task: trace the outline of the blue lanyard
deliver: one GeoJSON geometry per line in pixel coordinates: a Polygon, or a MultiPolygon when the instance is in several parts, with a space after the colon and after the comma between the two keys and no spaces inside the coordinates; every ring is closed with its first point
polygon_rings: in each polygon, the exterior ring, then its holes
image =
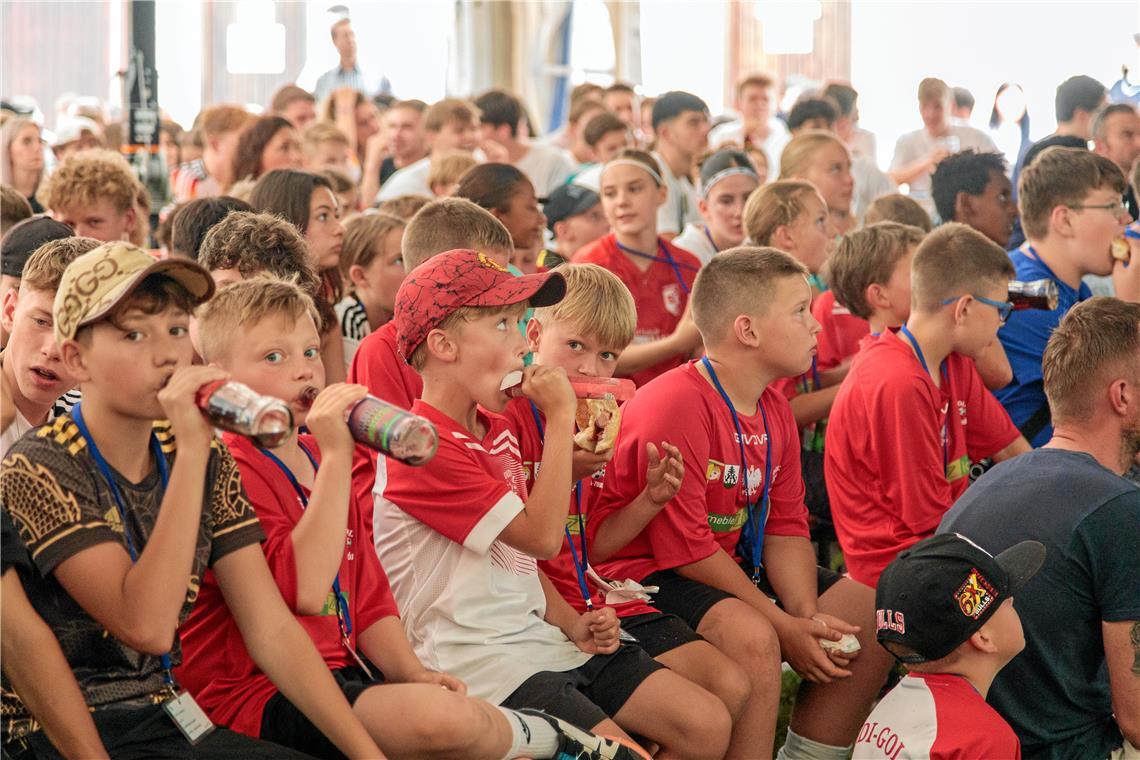
{"type": "MultiPolygon", "coordinates": [[[[352,624],[350,614],[347,604],[342,596],[338,572],[334,577],[332,588],[335,599],[338,623],[342,637],[347,644],[349,635],[352,631],[352,624]]],[[[280,469],[287,478],[297,494],[302,510],[307,509],[308,501],[303,489],[287,465],[269,450],[261,447],[257,447],[259,452],[266,456],[280,469]]],[[[319,466],[314,456],[299,440],[298,445],[307,456],[316,472],[319,466]]]]}
{"type": "MultiPolygon", "coordinates": [[[[941,439],[944,457],[944,472],[948,478],[947,468],[949,464],[948,441],[948,419],[952,410],[948,407],[946,414],[942,422],[941,439]]],[[[923,352],[919,343],[915,337],[904,324],[900,328],[900,332],[905,335],[913,346],[918,359],[925,372],[930,372],[923,352]]],[[[948,397],[952,397],[949,386],[949,378],[946,372],[944,361],[939,370],[947,387],[945,388],[948,397]]]]}
{"type": "Polygon", "coordinates": [[[707,226],[704,226],[704,233],[715,253],[719,253],[720,251],[719,247],[716,244],[707,226]]]}
{"type": "Polygon", "coordinates": [[[813,355],[811,368],[809,373],[805,373],[800,377],[801,382],[800,389],[805,394],[811,392],[821,390],[821,380],[817,366],[817,359],[813,355]],[[809,384],[809,374],[811,379],[809,384]]]}
{"type": "MultiPolygon", "coordinates": [[[[132,563],[137,563],[138,553],[131,538],[127,522],[127,511],[122,494],[112,474],[111,469],[91,436],[83,418],[80,401],[73,407],[70,414],[79,431],[85,440],[87,447],[99,470],[108,485],[116,504],[121,520],[126,547],[132,563]]],[[[169,468],[158,439],[152,429],[150,440],[150,448],[155,458],[162,484],[162,491],[159,495],[160,505],[169,481],[169,468]]],[[[169,653],[161,655],[160,660],[164,673],[164,680],[167,685],[173,687],[174,683],[171,673],[171,662],[169,653]]]]}
{"type": "MultiPolygon", "coordinates": [[[[581,596],[588,610],[593,610],[592,599],[587,586],[585,574],[588,563],[588,559],[585,529],[581,503],[582,489],[581,481],[576,481],[575,486],[576,518],[579,532],[580,550],[580,556],[575,547],[568,526],[564,526],[565,535],[569,544],[581,596]]],[[[528,401],[532,415],[540,437],[544,440],[545,433],[540,414],[533,401],[528,401]]]]}
{"type": "Polygon", "coordinates": [[[676,279],[685,294],[690,293],[690,288],[686,283],[681,272],[682,268],[697,272],[697,269],[687,264],[677,262],[672,256],[662,241],[658,238],[658,246],[661,256],[650,255],[623,245],[615,239],[615,245],[622,251],[628,254],[648,259],[655,262],[666,263],[672,268],[676,279]]]}
{"type": "Polygon", "coordinates": [[[770,435],[765,411],[762,401],[758,400],[757,404],[761,413],[765,439],[765,464],[763,485],[758,511],[756,502],[748,499],[747,459],[745,454],[743,433],[736,410],[721,383],[707,356],[701,359],[716,389],[730,412],[736,432],[741,460],[741,473],[739,482],[744,494],[747,507],[747,520],[741,532],[740,543],[748,548],[753,571],[752,578],[754,582],[759,582],[762,565],[762,549],[764,528],[768,514],[772,463],[772,449],[773,443],[770,435]]]}

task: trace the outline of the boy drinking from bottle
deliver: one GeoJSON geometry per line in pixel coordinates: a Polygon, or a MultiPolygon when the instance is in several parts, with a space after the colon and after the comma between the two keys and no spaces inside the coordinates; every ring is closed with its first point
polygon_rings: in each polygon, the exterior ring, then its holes
{"type": "MultiPolygon", "coordinates": [[[[258,544],[265,538],[242,487],[238,469],[195,403],[201,386],[226,377],[221,369],[189,365],[193,352],[188,335],[189,314],[214,292],[208,272],[186,259],[155,262],[143,249],[113,241],[78,257],[65,269],[53,307],[54,328],[64,366],[81,384],[83,403],[12,446],[0,472],[0,497],[27,544],[37,571],[27,577],[29,597],[61,642],[110,756],[283,757],[289,753],[212,725],[170,672],[183,661],[177,629],[193,609],[205,570],[212,569],[237,622],[237,628],[262,670],[349,757],[375,757],[380,752],[355,716],[310,641],[282,601],[258,544]]],[[[6,723],[25,733],[34,732],[17,697],[4,693],[6,723]]]]}
{"type": "MultiPolygon", "coordinates": [[[[226,287],[199,314],[199,335],[204,359],[257,392],[287,401],[298,425],[305,425],[312,434],[293,433],[278,445],[266,449],[237,434],[224,435],[267,537],[263,547],[275,581],[365,727],[389,757],[421,757],[430,753],[475,758],[554,757],[556,751],[582,748],[552,717],[502,710],[464,695],[466,687],[454,677],[425,669],[407,642],[385,575],[368,541],[367,513],[352,496],[350,478],[354,442],[345,418],[365,393],[363,386],[336,384],[325,387],[317,313],[311,298],[291,282],[259,277],[226,287]]],[[[236,634],[236,623],[211,575],[207,574],[194,612],[183,628],[188,664],[179,675],[213,718],[243,733],[282,744],[318,757],[337,757],[336,748],[261,671],[236,634]]]]}

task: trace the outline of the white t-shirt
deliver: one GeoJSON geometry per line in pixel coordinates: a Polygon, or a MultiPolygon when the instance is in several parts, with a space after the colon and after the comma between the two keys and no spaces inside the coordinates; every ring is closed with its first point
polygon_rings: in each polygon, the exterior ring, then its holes
{"type": "Polygon", "coordinates": [[[430,156],[412,163],[394,173],[381,187],[377,196],[377,201],[382,201],[403,195],[413,194],[434,197],[428,182],[430,171],[430,156]]]}
{"type": "Polygon", "coordinates": [[[701,261],[702,266],[710,261],[717,251],[706,233],[703,225],[691,223],[686,225],[682,233],[672,240],[672,244],[693,254],[701,261]]]}
{"type": "Polygon", "coordinates": [[[449,417],[420,400],[410,410],[432,421],[439,433],[439,449],[427,466],[412,467],[382,456],[378,459],[376,483],[373,490],[375,547],[400,610],[403,625],[417,656],[427,667],[456,675],[468,684],[469,694],[498,705],[533,674],[543,671],[565,672],[581,666],[591,657],[577,648],[558,628],[544,621],[546,605],[535,559],[498,540],[499,535],[524,506],[526,482],[517,439],[502,416],[480,415],[489,430],[482,441],[476,440],[449,417]]]}
{"type": "Polygon", "coordinates": [[[552,147],[535,144],[531,144],[526,154],[514,165],[527,176],[533,185],[536,193],[540,197],[545,196],[566,182],[577,169],[576,164],[568,158],[562,151],[552,147]]]}
{"type": "Polygon", "coordinates": [[[362,340],[372,332],[364,305],[353,295],[348,295],[334,306],[343,340],[346,367],[346,371],[350,369],[353,358],[362,340]]]}
{"type": "MultiPolygon", "coordinates": [[[[771,117],[768,123],[769,133],[761,147],[768,158],[769,168],[767,178],[769,182],[773,181],[779,176],[779,161],[784,148],[790,140],[791,136],[784,122],[775,117],[771,117]]],[[[711,150],[715,150],[727,143],[733,143],[742,148],[744,143],[743,122],[738,120],[722,124],[710,131],[708,143],[711,150]]]]}
{"type": "MultiPolygon", "coordinates": [[[[7,452],[15,442],[19,440],[23,435],[37,427],[31,423],[16,409],[14,419],[10,426],[0,434],[0,459],[6,456],[7,452]]],[[[70,412],[73,406],[81,400],[81,395],[79,389],[73,389],[62,396],[57,400],[48,414],[46,422],[50,422],[58,417],[70,412]]]]}
{"type": "MultiPolygon", "coordinates": [[[[955,152],[970,149],[980,152],[997,152],[997,147],[989,136],[976,128],[960,125],[950,125],[947,136],[940,138],[935,138],[924,128],[904,134],[898,138],[889,171],[896,171],[914,163],[930,154],[940,142],[948,138],[957,138],[957,147],[955,152]]],[[[909,182],[909,195],[930,213],[935,212],[931,193],[930,171],[909,182]]]]}
{"type": "Polygon", "coordinates": [[[880,169],[869,157],[853,157],[851,169],[854,180],[854,194],[851,211],[857,219],[861,219],[869,207],[877,198],[897,192],[897,187],[887,174],[880,169]]]}
{"type": "Polygon", "coordinates": [[[657,219],[657,234],[672,233],[679,233],[687,223],[700,223],[701,219],[697,205],[698,199],[696,190],[689,177],[676,177],[660,153],[653,152],[653,156],[662,169],[662,177],[668,188],[668,196],[664,204],[659,207],[657,219]]]}

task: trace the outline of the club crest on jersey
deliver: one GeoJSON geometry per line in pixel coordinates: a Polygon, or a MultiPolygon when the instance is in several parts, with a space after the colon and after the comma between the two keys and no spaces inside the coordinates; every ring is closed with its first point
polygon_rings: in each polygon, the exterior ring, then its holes
{"type": "Polygon", "coordinates": [[[673,283],[663,287],[662,290],[663,303],[666,310],[673,316],[679,316],[683,310],[682,303],[682,294],[679,284],[673,283]]]}
{"type": "Polygon", "coordinates": [[[706,471],[706,481],[716,481],[721,479],[724,470],[725,464],[715,460],[708,460],[706,471]]]}
{"type": "Polygon", "coordinates": [[[999,594],[994,588],[976,568],[972,568],[970,573],[954,595],[963,614],[973,619],[977,620],[994,601],[999,594]]]}
{"type": "Polygon", "coordinates": [[[736,465],[726,465],[724,469],[723,484],[725,488],[732,488],[738,485],[740,477],[740,466],[736,465]]]}
{"type": "Polygon", "coordinates": [[[759,491],[763,484],[763,474],[759,467],[755,466],[749,466],[746,475],[746,493],[748,497],[752,497],[759,491]]]}

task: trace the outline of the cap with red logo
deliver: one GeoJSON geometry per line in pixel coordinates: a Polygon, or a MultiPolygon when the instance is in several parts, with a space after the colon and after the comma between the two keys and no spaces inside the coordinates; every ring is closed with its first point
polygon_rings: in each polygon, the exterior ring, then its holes
{"type": "Polygon", "coordinates": [[[394,318],[397,334],[397,350],[406,362],[431,331],[437,327],[451,314],[461,307],[501,307],[525,302],[534,307],[548,306],[559,302],[565,294],[566,285],[561,273],[549,272],[516,277],[505,267],[485,254],[472,250],[453,250],[433,256],[411,272],[400,287],[395,301],[394,318]]]}
{"type": "Polygon", "coordinates": [[[901,654],[891,651],[903,663],[920,663],[944,658],[985,624],[1004,601],[1019,589],[1038,571],[1045,559],[1045,546],[1038,541],[1023,541],[994,556],[960,534],[947,533],[930,537],[901,552],[881,574],[876,590],[876,635],[880,644],[895,642],[916,653],[901,654]]]}

